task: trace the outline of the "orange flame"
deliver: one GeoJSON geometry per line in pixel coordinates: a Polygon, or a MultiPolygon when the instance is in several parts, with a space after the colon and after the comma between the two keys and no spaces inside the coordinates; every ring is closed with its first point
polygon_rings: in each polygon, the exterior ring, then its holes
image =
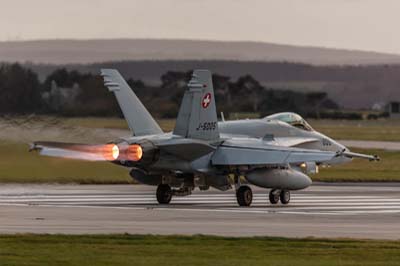
{"type": "Polygon", "coordinates": [[[141,160],[141,159],[143,155],[143,151],[141,146],[136,144],[132,144],[134,145],[129,145],[129,146],[125,152],[126,154],[127,160],[136,162],[141,160]]]}
{"type": "Polygon", "coordinates": [[[117,145],[113,144],[106,144],[108,145],[104,145],[104,146],[102,149],[102,153],[104,158],[109,161],[114,161],[118,159],[120,154],[120,151],[117,145]]]}
{"type": "Polygon", "coordinates": [[[129,145],[121,145],[117,146],[116,144],[107,144],[102,147],[102,154],[105,159],[109,161],[121,160],[137,162],[141,160],[143,156],[143,151],[141,146],[137,144],[129,145]]]}

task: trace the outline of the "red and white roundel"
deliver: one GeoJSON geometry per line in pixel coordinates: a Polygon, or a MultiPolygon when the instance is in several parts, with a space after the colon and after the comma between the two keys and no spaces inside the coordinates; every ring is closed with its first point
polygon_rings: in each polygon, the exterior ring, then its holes
{"type": "Polygon", "coordinates": [[[211,101],[211,93],[206,93],[208,94],[205,94],[202,100],[202,106],[203,108],[207,108],[210,105],[211,101]]]}

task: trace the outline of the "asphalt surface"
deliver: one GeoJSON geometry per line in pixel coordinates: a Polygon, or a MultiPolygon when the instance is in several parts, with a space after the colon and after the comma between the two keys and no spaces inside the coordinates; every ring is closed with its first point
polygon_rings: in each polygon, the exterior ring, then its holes
{"type": "Polygon", "coordinates": [[[267,199],[268,190],[253,188],[254,198],[252,207],[238,207],[233,191],[221,192],[214,190],[200,192],[196,190],[192,196],[173,198],[171,204],[166,206],[158,205],[155,198],[155,187],[127,185],[0,185],[0,233],[54,233],[73,234],[114,233],[149,234],[208,234],[228,236],[250,236],[319,237],[346,237],[384,239],[400,239],[400,184],[317,184],[305,190],[292,193],[290,205],[270,205],[267,199]]]}

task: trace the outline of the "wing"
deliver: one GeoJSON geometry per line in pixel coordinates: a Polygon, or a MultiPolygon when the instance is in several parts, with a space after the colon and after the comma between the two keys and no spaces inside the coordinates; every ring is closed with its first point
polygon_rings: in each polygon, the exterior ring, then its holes
{"type": "Polygon", "coordinates": [[[306,162],[311,162],[322,163],[330,160],[337,156],[337,153],[316,150],[293,148],[281,146],[266,144],[263,142],[255,140],[238,141],[232,140],[234,141],[227,141],[220,145],[215,152],[212,158],[212,165],[275,165],[296,164],[300,164],[306,162]]]}
{"type": "Polygon", "coordinates": [[[96,145],[84,144],[72,143],[50,142],[35,142],[30,146],[30,151],[38,151],[40,155],[54,157],[73,159],[92,161],[113,161],[117,157],[118,157],[117,153],[119,153],[118,148],[116,149],[114,144],[104,144],[96,145]]]}

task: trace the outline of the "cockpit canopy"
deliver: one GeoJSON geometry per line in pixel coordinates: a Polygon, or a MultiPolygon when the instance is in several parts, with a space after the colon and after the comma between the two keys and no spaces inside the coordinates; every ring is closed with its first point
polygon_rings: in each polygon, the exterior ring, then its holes
{"type": "Polygon", "coordinates": [[[290,124],[290,125],[303,130],[309,131],[313,131],[313,128],[299,115],[295,113],[287,112],[283,112],[285,113],[278,113],[265,117],[265,119],[270,120],[276,120],[284,122],[290,124]]]}

